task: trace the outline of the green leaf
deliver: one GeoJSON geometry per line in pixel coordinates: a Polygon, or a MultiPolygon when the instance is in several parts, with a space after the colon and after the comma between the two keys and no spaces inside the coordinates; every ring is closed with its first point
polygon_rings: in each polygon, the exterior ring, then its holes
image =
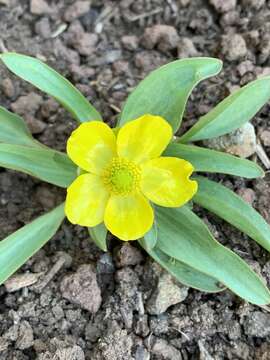
{"type": "Polygon", "coordinates": [[[157,242],[157,235],[158,235],[156,222],[155,221],[152,227],[144,236],[140,241],[141,246],[147,251],[151,251],[155,246],[157,242]]]}
{"type": "Polygon", "coordinates": [[[124,106],[122,114],[120,116],[120,121],[119,126],[142,115],[147,114],[158,115],[164,117],[171,125],[176,132],[180,126],[184,110],[189,96],[194,87],[202,80],[219,73],[222,67],[222,62],[216,58],[194,58],[179,60],[175,61],[163,66],[152,72],[141,82],[128,98],[124,106]]]}
{"type": "Polygon", "coordinates": [[[146,247],[144,241],[140,240],[141,245],[155,261],[161,265],[165,269],[170,273],[180,282],[185,285],[202,291],[211,292],[218,292],[224,290],[224,287],[221,287],[217,280],[196,270],[189,266],[167,255],[163,252],[157,247],[151,250],[146,247]]]}
{"type": "Polygon", "coordinates": [[[169,156],[181,158],[186,160],[190,162],[194,167],[197,172],[221,173],[244,177],[247,178],[253,178],[260,177],[264,176],[264,170],[255,163],[251,161],[233,156],[225,153],[196,146],[192,145],[188,145],[175,143],[171,143],[164,152],[163,156],[169,156]]]}
{"type": "Polygon", "coordinates": [[[21,228],[1,241],[0,242],[0,261],[1,265],[0,272],[0,285],[18,269],[34,254],[55,234],[62,222],[65,216],[64,211],[64,203],[53,210],[21,228]]]}
{"type": "Polygon", "coordinates": [[[237,129],[252,118],[270,98],[270,77],[266,77],[254,81],[234,92],[220,103],[208,113],[200,118],[198,122],[188,131],[178,140],[185,143],[191,141],[195,141],[213,138],[223,135],[237,129]]]}
{"type": "Polygon", "coordinates": [[[241,198],[232,191],[220,184],[202,177],[194,177],[198,182],[198,191],[193,199],[195,203],[214,213],[234,226],[248,235],[268,251],[270,251],[270,227],[268,224],[258,212],[241,198]]]}
{"type": "Polygon", "coordinates": [[[6,109],[0,106],[0,143],[2,142],[11,144],[22,145],[33,147],[38,147],[43,146],[37,142],[32,136],[22,118],[15,114],[6,110],[6,109]]]}
{"type": "Polygon", "coordinates": [[[35,58],[19,54],[7,52],[1,55],[1,59],[8,68],[11,71],[18,76],[35,86],[42,91],[52,96],[69,111],[79,122],[83,122],[93,120],[101,120],[101,116],[97,111],[79,91],[66,79],[54,70],[41,61],[35,58]]]}
{"type": "Polygon", "coordinates": [[[48,148],[36,148],[18,145],[0,143],[0,166],[11,169],[23,172],[47,182],[62,187],[68,187],[77,176],[77,168],[65,154],[48,148]]]}
{"type": "Polygon", "coordinates": [[[270,294],[263,282],[250,268],[242,259],[230,250],[218,243],[214,238],[205,224],[186,206],[176,209],[156,207],[156,214],[158,229],[158,241],[157,245],[163,252],[172,257],[207,275],[215,278],[245,300],[258,305],[264,305],[270,303],[270,294]]]}
{"type": "Polygon", "coordinates": [[[107,236],[107,230],[103,222],[100,224],[94,227],[88,227],[88,231],[90,236],[93,241],[101,250],[106,252],[107,250],[107,244],[106,240],[107,236]]]}

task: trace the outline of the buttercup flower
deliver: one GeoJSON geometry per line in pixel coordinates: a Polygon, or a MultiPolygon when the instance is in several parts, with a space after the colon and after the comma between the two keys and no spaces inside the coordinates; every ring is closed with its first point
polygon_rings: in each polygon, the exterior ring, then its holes
{"type": "Polygon", "coordinates": [[[197,190],[197,182],[189,179],[194,167],[188,162],[182,159],[171,157],[160,157],[173,136],[171,125],[160,116],[144,115],[139,118],[129,122],[122,127],[116,136],[113,130],[103,122],[93,121],[81,124],[71,135],[67,143],[67,153],[74,163],[86,172],[78,177],[68,188],[65,209],[67,217],[71,223],[89,227],[95,226],[103,222],[110,232],[122,240],[135,240],[141,238],[151,229],[154,219],[154,212],[151,203],[166,207],[180,207],[192,198],[197,190]]]}

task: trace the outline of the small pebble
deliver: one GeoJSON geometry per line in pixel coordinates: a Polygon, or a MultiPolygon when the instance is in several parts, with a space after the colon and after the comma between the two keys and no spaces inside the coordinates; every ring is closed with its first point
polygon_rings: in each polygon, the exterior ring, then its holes
{"type": "Polygon", "coordinates": [[[242,199],[251,205],[253,205],[254,202],[256,198],[256,193],[250,188],[243,188],[238,190],[237,193],[242,199]]]}
{"type": "Polygon", "coordinates": [[[171,306],[179,303],[185,300],[188,294],[188,288],[183,286],[179,284],[176,284],[170,274],[165,272],[158,278],[158,282],[156,288],[147,303],[147,312],[153,315],[158,315],[163,313],[171,306]]]}
{"type": "Polygon", "coordinates": [[[249,336],[253,336],[263,338],[270,335],[270,314],[268,313],[264,313],[260,311],[255,311],[246,317],[243,325],[244,327],[245,334],[249,336]]]}
{"type": "Polygon", "coordinates": [[[209,0],[210,4],[214,7],[216,11],[220,13],[224,13],[234,9],[236,6],[236,0],[209,0]]]}
{"type": "Polygon", "coordinates": [[[248,122],[233,132],[219,137],[203,141],[203,142],[207,147],[215,149],[215,150],[224,151],[233,155],[236,155],[243,158],[246,158],[252,155],[256,152],[256,137],[255,130],[252,124],[248,122]]]}
{"type": "Polygon", "coordinates": [[[96,277],[93,266],[89,264],[85,264],[80,266],[76,272],[70,275],[66,275],[61,282],[60,289],[63,297],[73,303],[77,304],[83,309],[87,310],[91,313],[96,313],[100,307],[102,302],[101,293],[96,277]]]}
{"type": "Polygon", "coordinates": [[[70,22],[85,14],[89,12],[91,3],[89,3],[91,2],[86,0],[84,1],[76,1],[71,5],[67,8],[64,14],[64,20],[68,22],[70,22]]]}
{"type": "Polygon", "coordinates": [[[51,6],[44,0],[31,0],[30,5],[30,12],[35,15],[39,15],[50,14],[53,10],[51,6]]]}
{"type": "Polygon", "coordinates": [[[247,48],[246,43],[243,37],[239,34],[230,34],[223,36],[221,44],[222,53],[225,55],[227,60],[231,61],[238,60],[246,56],[247,52],[247,48]]]}
{"type": "Polygon", "coordinates": [[[172,49],[176,48],[179,42],[179,37],[177,32],[175,28],[171,26],[167,25],[161,25],[159,24],[145,29],[144,36],[143,34],[142,42],[143,46],[147,49],[152,49],[156,46],[160,51],[164,51],[165,52],[172,49]]]}

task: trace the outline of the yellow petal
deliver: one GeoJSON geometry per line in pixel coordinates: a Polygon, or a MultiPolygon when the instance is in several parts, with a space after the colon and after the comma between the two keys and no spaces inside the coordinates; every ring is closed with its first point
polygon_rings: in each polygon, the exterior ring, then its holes
{"type": "Polygon", "coordinates": [[[120,239],[125,241],[138,239],[144,236],[151,228],[154,220],[154,216],[152,207],[142,194],[137,193],[132,195],[122,196],[112,195],[108,202],[105,212],[104,222],[109,231],[120,239]]]}
{"type": "Polygon", "coordinates": [[[179,207],[183,205],[193,197],[197,190],[197,182],[189,179],[189,177],[193,170],[193,166],[185,160],[172,157],[159,157],[161,158],[154,159],[147,162],[142,165],[142,172],[141,189],[145,196],[153,202],[161,206],[170,207],[179,207]]]}
{"type": "Polygon", "coordinates": [[[110,127],[104,123],[99,121],[92,121],[81,124],[75,131],[73,131],[67,143],[67,152],[72,161],[81,168],[95,174],[100,174],[116,154],[116,138],[114,133],[110,127]]]}
{"type": "Polygon", "coordinates": [[[167,146],[172,136],[172,129],[169,123],[161,117],[147,114],[135,120],[129,122],[122,127],[119,132],[117,138],[117,151],[119,156],[126,158],[135,162],[140,163],[160,156],[167,146]]]}
{"type": "Polygon", "coordinates": [[[68,219],[71,223],[90,227],[95,226],[102,222],[103,222],[105,209],[107,203],[109,198],[109,194],[103,184],[101,179],[98,176],[90,174],[81,175],[68,187],[65,208],[65,212],[68,219]]]}

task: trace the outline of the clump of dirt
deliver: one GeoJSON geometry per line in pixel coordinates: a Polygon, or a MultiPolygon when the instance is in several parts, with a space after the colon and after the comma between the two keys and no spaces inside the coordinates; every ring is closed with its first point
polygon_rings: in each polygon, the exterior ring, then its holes
{"type": "MultiPolygon", "coordinates": [[[[0,358],[7,360],[53,359],[129,360],[198,359],[202,360],[243,359],[258,360],[270,358],[270,314],[262,309],[246,304],[228,291],[213,295],[184,288],[173,280],[132,243],[127,245],[110,238],[110,251],[104,254],[90,242],[86,231],[65,222],[51,241],[22,267],[13,282],[0,287],[0,358]],[[173,294],[166,299],[165,293],[173,294]]],[[[182,130],[186,129],[218,102],[232,91],[261,75],[270,74],[269,5],[265,0],[220,1],[216,0],[123,0],[119,1],[83,0],[0,0],[0,49],[29,54],[46,61],[73,82],[102,113],[106,121],[113,125],[120,109],[128,94],[149,71],[169,61],[188,56],[214,56],[224,60],[224,69],[221,75],[204,82],[193,92],[188,103],[182,130]]],[[[45,144],[64,151],[66,139],[77,124],[56,102],[11,74],[1,65],[0,70],[0,104],[23,115],[35,137],[45,144]]],[[[0,237],[4,237],[62,201],[65,195],[64,191],[19,173],[0,169],[0,237]]],[[[267,253],[245,236],[215,217],[200,210],[200,214],[208,222],[216,237],[239,254],[270,282],[270,264],[267,253]]],[[[269,220],[269,177],[253,181],[220,176],[225,185],[236,191],[256,207],[269,220]]],[[[269,126],[269,106],[265,106],[252,123],[266,153],[270,155],[269,126]]]]}

